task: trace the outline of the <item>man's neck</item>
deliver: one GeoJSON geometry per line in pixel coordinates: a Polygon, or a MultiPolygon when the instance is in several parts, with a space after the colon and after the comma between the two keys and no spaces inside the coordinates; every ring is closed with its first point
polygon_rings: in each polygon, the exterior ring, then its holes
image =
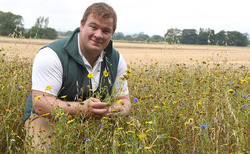
{"type": "Polygon", "coordinates": [[[92,67],[93,68],[100,54],[94,55],[84,54],[83,52],[83,55],[92,67]]]}

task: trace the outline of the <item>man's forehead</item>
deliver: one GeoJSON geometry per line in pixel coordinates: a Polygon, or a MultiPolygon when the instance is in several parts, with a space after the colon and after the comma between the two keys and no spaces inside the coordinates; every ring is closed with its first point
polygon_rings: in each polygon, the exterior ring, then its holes
{"type": "Polygon", "coordinates": [[[97,14],[94,14],[92,13],[88,15],[87,20],[91,18],[98,20],[102,20],[111,19],[114,21],[115,20],[111,17],[104,17],[97,14]]]}

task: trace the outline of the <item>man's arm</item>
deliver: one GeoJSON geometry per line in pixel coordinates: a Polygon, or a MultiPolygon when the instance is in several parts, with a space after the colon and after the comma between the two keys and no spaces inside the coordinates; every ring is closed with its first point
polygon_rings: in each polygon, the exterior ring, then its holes
{"type": "Polygon", "coordinates": [[[33,95],[32,96],[33,106],[35,110],[38,115],[48,114],[49,113],[48,117],[52,118],[52,112],[56,113],[58,112],[58,108],[61,108],[64,113],[67,114],[74,115],[72,116],[78,115],[82,115],[86,117],[92,117],[98,119],[102,118],[107,112],[108,110],[106,106],[106,103],[103,103],[99,100],[95,98],[89,98],[89,99],[82,102],[69,102],[58,99],[53,95],[51,94],[35,90],[32,91],[33,95]]]}

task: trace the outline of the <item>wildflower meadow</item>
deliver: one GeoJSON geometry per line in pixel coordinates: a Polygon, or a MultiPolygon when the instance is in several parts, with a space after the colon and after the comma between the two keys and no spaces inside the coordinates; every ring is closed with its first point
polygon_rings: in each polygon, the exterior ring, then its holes
{"type": "MultiPolygon", "coordinates": [[[[128,81],[132,108],[130,115],[125,119],[119,119],[112,121],[107,117],[103,117],[102,120],[89,120],[81,122],[61,112],[54,116],[58,119],[55,128],[51,133],[51,143],[43,143],[48,153],[249,153],[249,133],[250,125],[249,120],[250,72],[249,68],[243,65],[238,66],[206,60],[206,61],[193,60],[195,63],[188,65],[184,63],[166,63],[155,61],[151,63],[144,64],[139,62],[134,62],[128,63],[128,69],[129,75],[125,77],[128,81]]],[[[0,153],[25,153],[26,150],[32,149],[31,145],[24,146],[25,133],[23,127],[24,106],[31,89],[31,83],[32,61],[26,58],[14,57],[8,57],[2,52],[6,49],[1,48],[0,56],[0,153]]]]}

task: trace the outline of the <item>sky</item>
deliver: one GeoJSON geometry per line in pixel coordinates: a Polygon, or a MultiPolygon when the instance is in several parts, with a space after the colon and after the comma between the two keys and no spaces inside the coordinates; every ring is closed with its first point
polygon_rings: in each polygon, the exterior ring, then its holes
{"type": "Polygon", "coordinates": [[[80,26],[80,21],[85,10],[88,6],[95,2],[105,2],[113,7],[117,14],[118,20],[116,32],[121,32],[126,35],[131,34],[137,34],[141,32],[150,36],[155,35],[159,35],[163,36],[169,28],[177,28],[181,30],[186,29],[196,29],[198,33],[200,28],[208,29],[207,28],[213,29],[217,33],[222,30],[229,31],[237,31],[243,33],[248,33],[250,36],[250,22],[249,18],[250,14],[250,0],[98,0],[100,1],[94,0],[0,0],[0,11],[13,13],[22,16],[24,21],[24,28],[31,28],[35,23],[37,18],[41,16],[48,17],[49,19],[49,23],[48,27],[52,27],[58,31],[71,31],[80,26]]]}

